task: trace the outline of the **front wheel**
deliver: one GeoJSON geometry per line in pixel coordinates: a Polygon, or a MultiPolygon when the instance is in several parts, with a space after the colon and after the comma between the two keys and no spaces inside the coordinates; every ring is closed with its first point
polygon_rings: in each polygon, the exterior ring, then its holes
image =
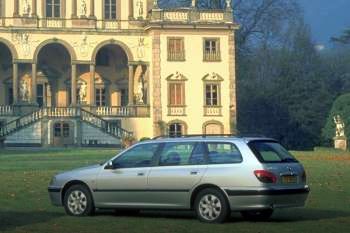
{"type": "Polygon", "coordinates": [[[268,220],[271,216],[273,213],[273,209],[268,209],[264,210],[258,210],[246,211],[242,211],[241,214],[245,219],[253,221],[261,221],[268,220]]]}
{"type": "Polygon", "coordinates": [[[64,207],[67,214],[73,216],[85,216],[92,215],[94,211],[94,207],[92,197],[90,192],[87,187],[86,187],[82,185],[74,185],[69,188],[65,194],[64,199],[64,207]]]}
{"type": "Polygon", "coordinates": [[[200,192],[196,197],[194,206],[196,213],[198,219],[203,222],[210,223],[221,223],[225,221],[228,217],[230,213],[229,207],[225,197],[220,191],[215,189],[209,188],[210,189],[205,189],[200,192]]]}

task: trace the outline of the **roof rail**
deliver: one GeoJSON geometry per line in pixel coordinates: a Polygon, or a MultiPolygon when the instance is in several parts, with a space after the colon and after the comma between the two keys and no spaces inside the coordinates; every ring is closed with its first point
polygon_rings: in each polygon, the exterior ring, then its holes
{"type": "Polygon", "coordinates": [[[155,137],[151,140],[163,139],[170,138],[183,138],[200,137],[204,138],[211,137],[234,137],[238,138],[247,137],[266,137],[263,135],[243,134],[245,135],[241,134],[237,135],[238,134],[188,134],[186,135],[163,135],[155,137]]]}

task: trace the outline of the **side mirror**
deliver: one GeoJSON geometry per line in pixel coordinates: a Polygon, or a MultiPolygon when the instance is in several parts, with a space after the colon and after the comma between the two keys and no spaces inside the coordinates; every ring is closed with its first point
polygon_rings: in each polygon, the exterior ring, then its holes
{"type": "Polygon", "coordinates": [[[111,161],[109,161],[105,167],[104,169],[107,170],[113,170],[114,169],[113,162],[111,161]]]}

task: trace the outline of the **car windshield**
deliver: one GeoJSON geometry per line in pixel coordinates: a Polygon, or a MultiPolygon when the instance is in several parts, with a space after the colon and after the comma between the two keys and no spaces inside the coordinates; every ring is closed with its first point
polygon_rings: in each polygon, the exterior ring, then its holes
{"type": "Polygon", "coordinates": [[[283,146],[278,143],[274,141],[253,141],[248,143],[249,146],[256,156],[260,162],[265,163],[280,163],[287,162],[285,163],[294,162],[298,162],[283,146]]]}

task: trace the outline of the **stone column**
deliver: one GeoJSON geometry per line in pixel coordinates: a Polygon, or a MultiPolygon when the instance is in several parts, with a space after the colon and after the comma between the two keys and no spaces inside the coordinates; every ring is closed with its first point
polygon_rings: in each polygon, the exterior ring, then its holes
{"type": "Polygon", "coordinates": [[[32,103],[36,104],[37,102],[37,65],[38,64],[34,63],[32,65],[32,84],[31,91],[32,103]]]}
{"type": "Polygon", "coordinates": [[[14,104],[18,103],[18,65],[17,63],[13,63],[13,102],[14,104]]]}
{"type": "Polygon", "coordinates": [[[95,88],[95,65],[93,64],[91,65],[90,66],[90,106],[96,106],[95,88]]]}
{"type": "Polygon", "coordinates": [[[134,5],[133,7],[134,1],[133,0],[129,0],[129,19],[134,19],[134,5]]]}
{"type": "Polygon", "coordinates": [[[134,103],[134,67],[133,65],[129,65],[129,75],[128,92],[128,99],[129,105],[133,105],[134,103]]]}
{"type": "Polygon", "coordinates": [[[71,69],[71,104],[72,106],[76,106],[77,104],[77,76],[76,78],[77,72],[77,66],[76,64],[72,64],[71,69]]]}
{"type": "Polygon", "coordinates": [[[95,18],[95,1],[94,0],[90,0],[90,16],[88,17],[92,18],[95,18]]]}
{"type": "Polygon", "coordinates": [[[19,15],[19,0],[14,0],[14,10],[13,15],[14,17],[18,17],[19,15]]]}
{"type": "Polygon", "coordinates": [[[32,0],[32,17],[37,17],[37,0],[32,0]]]}
{"type": "Polygon", "coordinates": [[[77,0],[72,0],[72,13],[71,18],[77,18],[77,0]]]}

